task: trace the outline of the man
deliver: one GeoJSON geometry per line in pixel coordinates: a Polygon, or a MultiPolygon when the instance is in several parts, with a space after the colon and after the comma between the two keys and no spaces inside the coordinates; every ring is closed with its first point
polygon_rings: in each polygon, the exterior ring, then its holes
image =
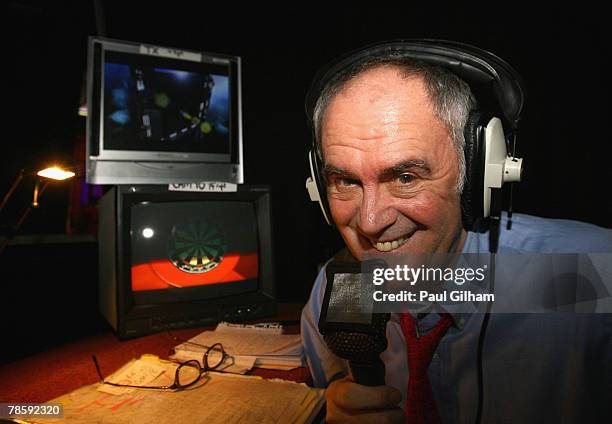
{"type": "MultiPolygon", "coordinates": [[[[316,142],[321,156],[331,217],[340,232],[353,259],[417,253],[475,253],[488,251],[488,236],[463,229],[460,198],[465,174],[463,146],[464,127],[475,102],[468,85],[451,72],[391,52],[363,58],[341,71],[320,91],[313,114],[316,142]]],[[[419,417],[425,404],[406,404],[409,377],[404,317],[392,313],[386,332],[389,348],[380,356],[386,367],[386,386],[369,387],[354,383],[346,363],[329,350],[317,328],[325,286],[325,272],[321,270],[302,315],[302,336],[306,356],[316,386],[327,387],[327,422],[435,422],[452,423],[503,422],[595,422],[609,411],[612,389],[612,321],[605,315],[491,314],[484,350],[483,381],[480,388],[477,361],[484,314],[451,314],[452,323],[438,343],[427,372],[435,400],[434,410],[419,417]]],[[[516,215],[510,232],[503,221],[498,252],[545,253],[612,252],[612,232],[589,224],[516,215]]],[[[413,317],[418,334],[428,334],[444,318],[438,313],[413,317]]]]}

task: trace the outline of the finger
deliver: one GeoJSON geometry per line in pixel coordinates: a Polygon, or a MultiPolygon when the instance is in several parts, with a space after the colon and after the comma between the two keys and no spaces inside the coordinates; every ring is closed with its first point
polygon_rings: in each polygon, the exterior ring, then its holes
{"type": "Polygon", "coordinates": [[[383,409],[396,407],[401,400],[401,393],[397,390],[388,386],[377,386],[373,387],[365,386],[355,383],[347,378],[333,382],[327,389],[327,397],[335,404],[344,409],[383,409]]]}

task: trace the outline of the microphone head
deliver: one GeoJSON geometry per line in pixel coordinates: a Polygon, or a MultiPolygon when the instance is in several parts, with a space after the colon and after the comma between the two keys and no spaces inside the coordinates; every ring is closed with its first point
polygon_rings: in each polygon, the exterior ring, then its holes
{"type": "Polygon", "coordinates": [[[325,342],[332,352],[341,358],[358,363],[368,363],[377,360],[379,356],[387,347],[387,340],[384,329],[379,334],[352,332],[331,332],[324,335],[325,342]]]}
{"type": "Polygon", "coordinates": [[[333,261],[326,265],[327,283],[319,323],[319,330],[328,346],[336,355],[344,359],[361,362],[368,362],[378,357],[387,348],[386,329],[390,314],[386,313],[375,313],[371,294],[372,282],[372,273],[375,268],[384,268],[387,264],[380,260],[371,260],[360,262],[351,262],[333,261]]]}

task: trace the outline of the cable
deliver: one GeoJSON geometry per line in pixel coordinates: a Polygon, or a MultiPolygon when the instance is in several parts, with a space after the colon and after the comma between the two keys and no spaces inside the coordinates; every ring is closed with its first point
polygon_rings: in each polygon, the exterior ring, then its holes
{"type": "Polygon", "coordinates": [[[511,231],[512,227],[512,223],[513,203],[513,184],[511,184],[509,190],[509,207],[507,211],[507,224],[506,229],[511,231]]]}
{"type": "MultiPolygon", "coordinates": [[[[478,406],[477,411],[476,424],[481,424],[483,408],[484,406],[484,380],[483,352],[484,342],[489,321],[490,313],[493,301],[487,301],[487,304],[480,333],[479,335],[477,353],[477,367],[478,389],[478,406]]],[[[495,257],[496,253],[491,253],[490,260],[490,273],[491,277],[490,288],[490,293],[494,293],[495,273],[495,257]]]]}
{"type": "MultiPolygon", "coordinates": [[[[484,405],[484,376],[483,353],[484,343],[488,326],[493,300],[487,302],[481,330],[479,334],[477,350],[477,368],[478,390],[478,403],[476,420],[476,424],[481,424],[484,405]]],[[[489,293],[494,293],[495,289],[495,261],[498,248],[500,225],[500,218],[492,216],[490,221],[489,240],[490,264],[489,262],[490,276],[489,293]]]]}

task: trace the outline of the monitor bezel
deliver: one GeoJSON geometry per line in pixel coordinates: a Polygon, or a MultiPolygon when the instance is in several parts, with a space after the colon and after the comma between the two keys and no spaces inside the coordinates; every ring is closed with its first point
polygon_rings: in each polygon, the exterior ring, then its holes
{"type": "Polygon", "coordinates": [[[226,181],[236,183],[243,183],[243,128],[242,105],[242,71],[241,60],[239,56],[181,49],[145,43],[89,36],[86,83],[87,89],[86,150],[86,173],[88,182],[96,184],[155,184],[197,182],[197,175],[203,175],[202,181],[226,181]],[[121,150],[105,148],[104,141],[104,60],[106,52],[114,52],[153,57],[157,57],[164,62],[177,60],[177,64],[227,64],[229,68],[230,106],[230,145],[229,154],[151,150],[144,149],[134,150],[121,150]],[[152,55],[142,51],[163,51],[166,56],[160,54],[152,55]],[[179,56],[189,58],[179,60],[179,56]]]}
{"type": "Polygon", "coordinates": [[[238,192],[226,193],[210,193],[169,191],[167,186],[144,186],[117,186],[116,200],[117,204],[117,267],[119,286],[119,308],[126,316],[139,315],[154,315],[164,309],[174,309],[178,306],[189,303],[208,302],[213,301],[233,303],[240,296],[260,294],[270,299],[275,299],[275,289],[273,263],[270,193],[269,187],[263,185],[259,186],[239,187],[238,192]],[[216,286],[217,292],[213,289],[205,289],[199,292],[200,296],[193,292],[193,298],[178,299],[174,301],[168,301],[145,303],[135,302],[131,281],[131,250],[130,235],[131,227],[130,210],[133,205],[139,203],[142,198],[152,202],[201,201],[220,201],[253,202],[258,231],[257,237],[258,253],[258,280],[253,287],[249,280],[236,283],[223,283],[216,286]],[[248,290],[239,291],[235,289],[240,283],[249,286],[248,290]],[[206,290],[211,293],[205,295],[206,290]]]}

